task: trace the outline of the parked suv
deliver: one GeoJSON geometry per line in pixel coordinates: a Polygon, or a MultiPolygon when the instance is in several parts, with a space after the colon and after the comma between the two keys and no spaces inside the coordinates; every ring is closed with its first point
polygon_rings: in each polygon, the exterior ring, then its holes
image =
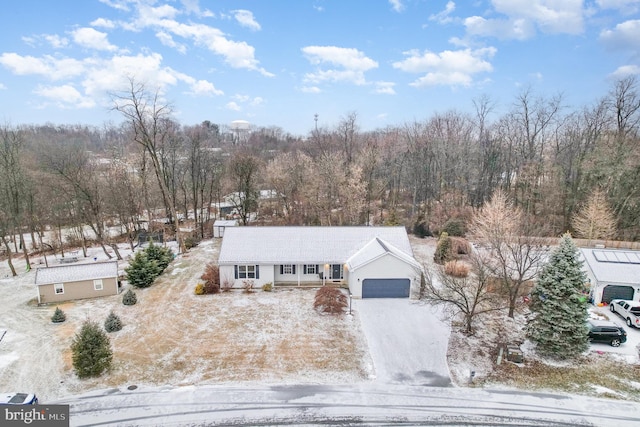
{"type": "Polygon", "coordinates": [[[590,319],[588,320],[589,332],[589,340],[595,342],[606,342],[614,347],[618,347],[622,343],[626,342],[627,336],[625,329],[611,321],[590,319]]]}
{"type": "Polygon", "coordinates": [[[640,302],[631,300],[613,299],[610,304],[610,311],[616,313],[625,319],[628,326],[633,326],[640,329],[640,302]]]}

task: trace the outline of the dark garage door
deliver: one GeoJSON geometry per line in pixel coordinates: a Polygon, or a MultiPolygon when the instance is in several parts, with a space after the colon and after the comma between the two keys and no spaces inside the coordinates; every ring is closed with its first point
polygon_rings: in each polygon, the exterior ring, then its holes
{"type": "Polygon", "coordinates": [[[410,289],[410,279],[364,279],[362,287],[362,298],[405,298],[409,297],[410,289]]]}
{"type": "Polygon", "coordinates": [[[603,293],[602,302],[610,303],[611,300],[615,299],[619,299],[632,300],[634,295],[634,291],[633,287],[629,286],[615,285],[609,285],[604,287],[603,293]]]}

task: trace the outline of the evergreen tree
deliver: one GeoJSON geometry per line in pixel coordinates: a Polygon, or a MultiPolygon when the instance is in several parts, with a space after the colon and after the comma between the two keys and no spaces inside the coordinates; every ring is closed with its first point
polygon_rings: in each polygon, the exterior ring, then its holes
{"type": "Polygon", "coordinates": [[[140,251],[135,254],[129,265],[125,270],[129,284],[139,288],[145,288],[150,286],[161,271],[158,265],[157,261],[149,259],[145,251],[140,251]]]}
{"type": "Polygon", "coordinates": [[[54,323],[61,323],[65,321],[66,319],[66,314],[58,307],[56,307],[55,311],[52,317],[51,316],[51,321],[54,323]]]}
{"type": "Polygon", "coordinates": [[[153,244],[153,241],[151,241],[148,246],[145,250],[146,255],[149,260],[155,260],[160,270],[159,274],[161,274],[166,268],[173,259],[173,255],[172,251],[168,248],[158,245],[153,244]]]}
{"type": "Polygon", "coordinates": [[[441,232],[434,255],[434,262],[439,264],[443,264],[447,261],[451,259],[451,239],[447,232],[441,232]]]}
{"type": "Polygon", "coordinates": [[[137,302],[137,297],[135,293],[130,289],[128,289],[123,296],[123,304],[126,305],[135,305],[137,302]]]}
{"type": "Polygon", "coordinates": [[[104,325],[105,330],[108,332],[114,332],[119,331],[121,330],[123,326],[121,321],[119,317],[118,317],[112,310],[106,319],[104,325]]]}
{"type": "Polygon", "coordinates": [[[111,367],[112,359],[112,352],[109,339],[105,332],[101,329],[97,323],[87,320],[83,324],[79,333],[76,334],[71,345],[73,366],[79,378],[93,377],[98,376],[111,367]]]}
{"type": "Polygon", "coordinates": [[[562,359],[570,358],[583,352],[588,348],[587,303],[583,293],[587,279],[582,267],[582,262],[579,258],[578,250],[568,233],[561,238],[559,247],[554,250],[538,279],[532,292],[532,298],[530,307],[533,315],[530,319],[527,326],[527,337],[536,344],[537,351],[542,355],[562,359]]]}

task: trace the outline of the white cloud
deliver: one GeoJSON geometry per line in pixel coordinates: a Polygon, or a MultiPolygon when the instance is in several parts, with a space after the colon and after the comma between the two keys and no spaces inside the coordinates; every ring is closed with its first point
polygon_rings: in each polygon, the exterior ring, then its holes
{"type": "Polygon", "coordinates": [[[262,105],[264,103],[264,99],[261,97],[256,97],[252,99],[249,104],[250,106],[255,107],[262,105]]]}
{"type": "Polygon", "coordinates": [[[406,59],[393,63],[393,67],[409,73],[427,73],[411,84],[413,86],[443,85],[460,86],[471,86],[475,74],[492,71],[494,67],[484,58],[491,58],[496,54],[496,48],[489,47],[474,50],[468,49],[453,51],[447,50],[439,53],[435,53],[427,50],[423,54],[416,50],[405,52],[406,59]]]}
{"type": "Polygon", "coordinates": [[[600,34],[600,38],[605,44],[611,48],[620,49],[630,49],[636,51],[640,51],[640,20],[629,20],[616,25],[615,29],[607,30],[603,30],[600,34]]]}
{"type": "Polygon", "coordinates": [[[640,66],[636,65],[625,65],[617,68],[611,75],[613,77],[619,79],[617,78],[622,78],[633,75],[640,76],[640,66]]]}
{"type": "Polygon", "coordinates": [[[444,10],[436,14],[432,14],[429,18],[430,21],[435,21],[439,23],[444,24],[448,23],[452,21],[451,14],[455,9],[455,3],[452,1],[448,1],[446,5],[444,10]]]}
{"type": "Polygon", "coordinates": [[[518,39],[522,40],[534,37],[536,29],[544,33],[553,34],[563,33],[570,34],[581,34],[584,30],[584,17],[583,0],[565,0],[561,1],[549,0],[492,0],[495,11],[506,16],[506,18],[493,18],[489,19],[479,16],[472,16],[465,19],[464,24],[469,35],[488,36],[504,39],[518,39]]]}
{"type": "Polygon", "coordinates": [[[125,11],[129,11],[128,2],[127,0],[98,0],[102,3],[107,5],[108,6],[118,10],[125,11]]]}
{"type": "Polygon", "coordinates": [[[261,28],[260,24],[255,20],[252,12],[248,10],[236,10],[232,12],[237,22],[242,26],[250,29],[254,31],[259,31],[261,28]]]}
{"type": "Polygon", "coordinates": [[[640,10],[640,0],[596,0],[596,4],[602,9],[613,9],[618,11],[626,15],[634,14],[640,10]]]}
{"type": "Polygon", "coordinates": [[[179,53],[185,54],[187,50],[186,45],[176,42],[170,34],[164,31],[160,31],[156,33],[156,36],[160,41],[163,45],[176,49],[179,53]]]}
{"type": "Polygon", "coordinates": [[[404,6],[402,2],[402,0],[389,0],[390,5],[391,3],[392,8],[394,11],[399,13],[403,11],[405,7],[404,6]]]}
{"type": "Polygon", "coordinates": [[[223,95],[224,92],[215,88],[213,84],[205,80],[197,80],[190,84],[193,95],[208,95],[206,96],[215,95],[223,95]]]}
{"type": "Polygon", "coordinates": [[[384,94],[395,95],[396,93],[394,89],[395,83],[391,82],[387,82],[379,81],[375,83],[375,93],[382,94],[384,94]]]}
{"type": "Polygon", "coordinates": [[[72,86],[68,84],[64,84],[66,85],[43,87],[39,87],[34,90],[34,93],[48,100],[52,101],[52,103],[61,108],[91,108],[95,106],[95,102],[91,98],[85,97],[76,89],[72,86]]]}
{"type": "Polygon", "coordinates": [[[324,81],[343,82],[348,82],[360,85],[366,84],[364,73],[369,70],[378,67],[378,63],[367,57],[361,52],[356,49],[331,46],[308,46],[301,49],[311,64],[318,65],[338,66],[342,69],[320,69],[313,73],[309,73],[305,75],[306,81],[317,83],[324,81]]]}
{"type": "Polygon", "coordinates": [[[54,35],[43,35],[43,37],[52,47],[57,48],[62,48],[67,46],[69,42],[67,38],[58,35],[52,34],[54,35]]]}
{"type": "Polygon", "coordinates": [[[0,83],[0,90],[5,90],[8,88],[2,83],[0,83]]]}
{"type": "Polygon", "coordinates": [[[47,77],[53,80],[67,79],[81,75],[85,70],[83,63],[84,62],[69,58],[56,58],[47,55],[41,58],[37,58],[32,56],[24,56],[14,53],[3,53],[0,57],[0,63],[16,75],[39,75],[47,77]]]}
{"type": "Polygon", "coordinates": [[[237,103],[232,101],[226,104],[225,107],[226,108],[233,111],[241,111],[242,109],[237,103]]]}
{"type": "Polygon", "coordinates": [[[112,29],[116,27],[116,23],[108,19],[102,18],[98,18],[93,21],[89,24],[93,27],[99,27],[108,29],[112,29]]]}
{"type": "Polygon", "coordinates": [[[72,31],[71,34],[75,43],[84,47],[98,50],[111,51],[117,50],[116,46],[109,43],[107,38],[107,34],[96,30],[90,27],[84,27],[72,31]]]}
{"type": "Polygon", "coordinates": [[[321,89],[316,86],[303,86],[300,90],[305,93],[312,93],[314,94],[321,93],[321,89]]]}

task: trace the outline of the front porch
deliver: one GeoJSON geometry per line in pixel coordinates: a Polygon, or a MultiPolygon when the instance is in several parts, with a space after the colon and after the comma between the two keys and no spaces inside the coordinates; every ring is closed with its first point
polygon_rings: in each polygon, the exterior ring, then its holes
{"type": "Polygon", "coordinates": [[[322,281],[304,281],[298,282],[278,281],[274,282],[274,287],[295,287],[316,288],[324,286],[328,286],[340,288],[348,288],[348,283],[344,280],[325,280],[324,285],[322,281]]]}

